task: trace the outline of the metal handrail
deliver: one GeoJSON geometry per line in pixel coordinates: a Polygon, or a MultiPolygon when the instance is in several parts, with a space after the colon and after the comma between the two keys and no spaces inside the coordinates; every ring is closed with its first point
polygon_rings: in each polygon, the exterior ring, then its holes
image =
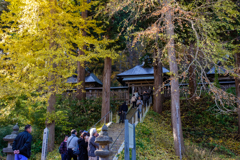
{"type": "Polygon", "coordinates": [[[125,127],[124,127],[116,139],[112,144],[110,148],[111,150],[112,148],[122,133],[125,129],[125,127]]]}
{"type": "MultiPolygon", "coordinates": [[[[97,127],[95,126],[100,122],[110,113],[111,113],[111,109],[107,114],[98,121],[91,127],[90,128],[88,131],[89,132],[91,128],[97,127]]],[[[105,122],[104,121],[104,123],[105,123],[105,122]]]]}
{"type": "Polygon", "coordinates": [[[136,110],[129,119],[130,121],[135,115],[137,111],[138,113],[138,109],[136,109],[136,110]]]}
{"type": "MultiPolygon", "coordinates": [[[[113,142],[110,148],[111,150],[112,148],[122,133],[124,130],[125,128],[125,126],[119,134],[115,141],[113,142]]],[[[129,122],[132,118],[133,117],[134,117],[137,111],[138,113],[138,110],[136,110],[129,119],[129,122]]]]}

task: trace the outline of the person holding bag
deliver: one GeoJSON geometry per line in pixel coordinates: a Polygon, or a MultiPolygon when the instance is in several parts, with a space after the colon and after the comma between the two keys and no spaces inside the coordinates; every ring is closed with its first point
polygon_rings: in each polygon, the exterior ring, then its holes
{"type": "Polygon", "coordinates": [[[78,147],[78,143],[77,132],[75,129],[71,131],[71,133],[72,135],[68,138],[67,143],[67,149],[68,147],[67,155],[67,159],[70,160],[73,158],[75,160],[77,160],[77,155],[74,155],[73,150],[77,148],[78,147]]]}

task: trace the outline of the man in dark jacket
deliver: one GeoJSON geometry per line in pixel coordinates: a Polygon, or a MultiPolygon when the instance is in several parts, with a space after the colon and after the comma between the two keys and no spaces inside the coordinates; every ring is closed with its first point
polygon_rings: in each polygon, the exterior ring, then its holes
{"type": "Polygon", "coordinates": [[[31,125],[26,125],[25,127],[25,131],[18,134],[18,135],[15,139],[13,143],[12,149],[13,149],[15,156],[15,160],[26,160],[30,158],[31,152],[31,145],[32,137],[30,133],[32,132],[32,128],[31,125]]]}
{"type": "Polygon", "coordinates": [[[145,107],[146,107],[148,98],[148,94],[145,90],[143,93],[143,102],[145,107]]]}
{"type": "Polygon", "coordinates": [[[88,160],[88,153],[87,149],[88,145],[88,133],[85,132],[84,131],[78,141],[78,143],[80,154],[78,156],[78,160],[88,160]]]}
{"type": "Polygon", "coordinates": [[[123,124],[126,118],[126,116],[128,109],[128,105],[127,107],[126,102],[124,102],[121,107],[122,112],[122,116],[121,120],[122,118],[122,122],[123,124]]]}

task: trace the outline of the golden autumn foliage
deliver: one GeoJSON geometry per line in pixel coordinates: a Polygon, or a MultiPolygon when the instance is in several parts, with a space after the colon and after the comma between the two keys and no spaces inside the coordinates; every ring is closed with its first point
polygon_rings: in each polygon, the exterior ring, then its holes
{"type": "Polygon", "coordinates": [[[33,100],[36,100],[46,101],[51,93],[49,87],[54,83],[56,87],[53,92],[60,93],[71,87],[65,83],[66,79],[75,73],[77,65],[77,61],[91,61],[92,58],[101,58],[110,57],[114,60],[117,56],[115,52],[106,48],[110,41],[103,38],[101,34],[105,32],[99,26],[97,21],[92,19],[83,19],[80,13],[86,10],[90,10],[94,2],[88,3],[84,0],[72,1],[74,0],[59,0],[52,3],[48,0],[7,0],[11,4],[8,6],[9,12],[4,12],[1,16],[0,47],[5,54],[0,55],[0,99],[24,94],[33,100]],[[83,50],[83,45],[86,45],[85,55],[77,56],[77,48],[83,50]],[[53,74],[56,77],[52,79],[48,79],[49,73],[53,74]],[[88,35],[86,37],[82,35],[82,30],[86,31],[88,35]],[[38,95],[33,99],[32,93],[37,91],[38,95]]]}

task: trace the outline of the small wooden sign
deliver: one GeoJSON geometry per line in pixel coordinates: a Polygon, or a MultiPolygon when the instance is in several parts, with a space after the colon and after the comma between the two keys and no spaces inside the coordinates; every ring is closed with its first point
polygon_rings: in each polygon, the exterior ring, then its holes
{"type": "Polygon", "coordinates": [[[129,148],[133,148],[134,146],[134,140],[133,129],[134,129],[132,124],[128,123],[129,139],[129,148]]]}
{"type": "Polygon", "coordinates": [[[49,130],[46,128],[45,128],[43,133],[43,137],[42,150],[41,160],[46,160],[47,152],[47,146],[48,140],[49,130]]]}

